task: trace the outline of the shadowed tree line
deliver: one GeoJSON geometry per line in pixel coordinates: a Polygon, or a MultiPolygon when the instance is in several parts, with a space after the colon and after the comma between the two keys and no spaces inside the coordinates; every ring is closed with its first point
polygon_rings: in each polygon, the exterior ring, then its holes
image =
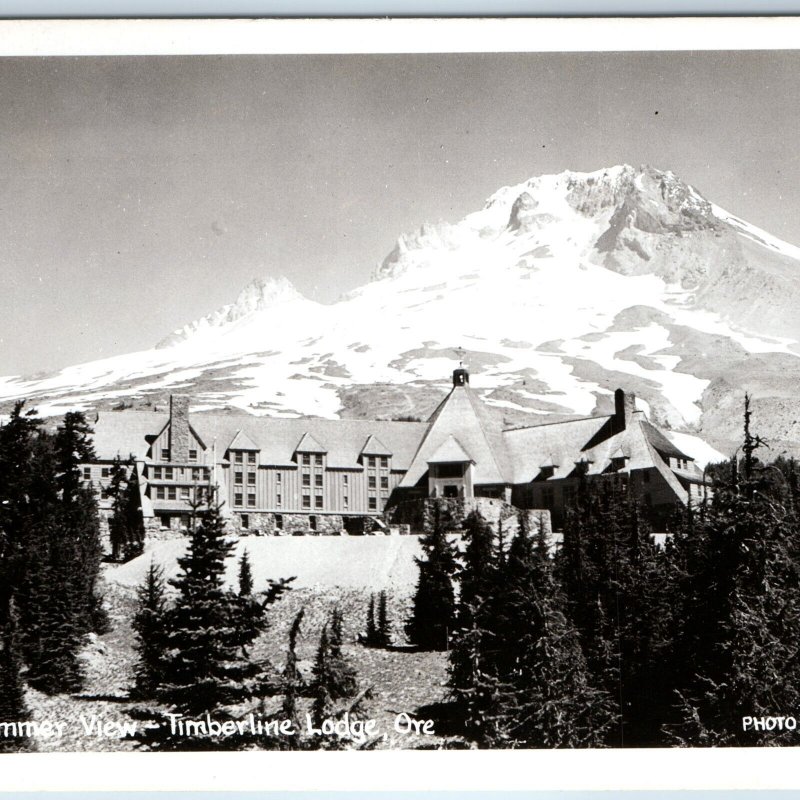
{"type": "MultiPolygon", "coordinates": [[[[22,678],[31,686],[48,694],[77,691],[83,686],[83,676],[79,654],[87,633],[103,631],[107,623],[96,588],[102,553],[96,503],[93,491],[85,486],[80,465],[96,460],[91,441],[92,431],[82,413],[68,413],[54,433],[45,429],[42,420],[18,401],[6,423],[0,427],[0,723],[27,720],[22,678]]],[[[0,748],[21,749],[25,742],[0,738],[0,748]]]]}
{"type": "Polygon", "coordinates": [[[553,547],[542,530],[530,531],[524,514],[509,542],[475,512],[466,521],[460,550],[446,537],[440,519],[425,537],[414,606],[406,628],[410,640],[425,649],[449,649],[450,694],[461,734],[484,747],[556,747],[796,744],[796,734],[777,727],[771,731],[743,730],[742,716],[778,716],[794,713],[800,699],[800,528],[798,471],[793,460],[759,461],[756,451],[765,452],[765,443],[751,432],[751,411],[746,399],[741,457],[707,469],[714,485],[702,504],[677,510],[666,543],[657,547],[628,486],[622,480],[582,481],[566,519],[560,547],[553,547]]]}

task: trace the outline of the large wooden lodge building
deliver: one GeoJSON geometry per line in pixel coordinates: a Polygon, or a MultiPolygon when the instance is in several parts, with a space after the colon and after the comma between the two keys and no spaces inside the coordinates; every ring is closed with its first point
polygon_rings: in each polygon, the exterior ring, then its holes
{"type": "Polygon", "coordinates": [[[622,476],[654,518],[702,493],[703,477],[691,456],[678,449],[636,406],[634,395],[616,390],[614,414],[504,430],[489,413],[478,394],[470,388],[468,371],[455,369],[452,389],[426,422],[260,417],[244,413],[191,413],[187,396],[172,396],[169,413],[129,410],[101,412],[94,423],[97,463],[84,465],[84,478],[100,490],[108,480],[115,457],[135,464],[146,530],[152,534],[164,529],[178,531],[188,523],[192,501],[210,485],[218,486],[218,498],[231,528],[263,533],[361,533],[385,526],[395,510],[428,498],[449,498],[470,503],[483,499],[520,508],[549,510],[554,525],[558,527],[583,472],[590,477],[622,476]]]}

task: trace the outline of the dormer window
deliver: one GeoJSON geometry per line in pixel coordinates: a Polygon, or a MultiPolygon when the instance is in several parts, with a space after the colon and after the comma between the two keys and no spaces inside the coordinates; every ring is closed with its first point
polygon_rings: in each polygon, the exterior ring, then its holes
{"type": "Polygon", "coordinates": [[[244,455],[242,451],[235,451],[234,454],[234,460],[235,464],[240,465],[238,464],[243,464],[243,457],[244,455]]]}

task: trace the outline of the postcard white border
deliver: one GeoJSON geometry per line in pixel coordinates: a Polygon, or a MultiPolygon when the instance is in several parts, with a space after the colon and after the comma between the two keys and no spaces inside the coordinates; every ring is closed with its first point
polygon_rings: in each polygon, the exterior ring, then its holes
{"type": "MultiPolygon", "coordinates": [[[[379,791],[660,790],[698,789],[717,790],[784,789],[799,788],[798,748],[733,748],[729,749],[544,751],[415,751],[320,753],[79,753],[0,755],[0,791],[182,790],[379,791]]],[[[633,51],[742,50],[796,49],[800,48],[800,17],[775,18],[504,19],[240,20],[136,20],[0,21],[0,56],[78,56],[228,54],[283,54],[633,51]]]]}
{"type": "Polygon", "coordinates": [[[0,56],[96,55],[285,54],[512,52],[643,51],[797,49],[800,45],[800,17],[758,17],[700,18],[602,18],[558,19],[504,18],[461,19],[163,20],[22,20],[0,21],[0,56]]]}

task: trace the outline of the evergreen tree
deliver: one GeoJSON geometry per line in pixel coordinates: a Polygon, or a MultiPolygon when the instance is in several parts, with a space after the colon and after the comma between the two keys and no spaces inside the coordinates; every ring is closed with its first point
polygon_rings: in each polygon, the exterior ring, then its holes
{"type": "Polygon", "coordinates": [[[764,443],[750,431],[751,413],[747,397],[744,418],[743,469],[731,470],[729,479],[717,483],[709,505],[691,519],[691,536],[687,528],[677,533],[669,555],[677,577],[675,597],[681,603],[675,616],[675,645],[676,721],[665,726],[673,741],[683,744],[728,745],[781,744],[794,741],[793,733],[777,728],[755,734],[742,730],[742,708],[751,716],[775,715],[775,709],[794,708],[800,701],[800,665],[794,656],[800,648],[800,522],[793,508],[791,482],[767,479],[768,467],[760,466],[753,452],[764,443]]]}
{"type": "Polygon", "coordinates": [[[392,625],[389,619],[387,593],[383,589],[379,594],[377,617],[377,636],[378,646],[385,648],[391,647],[392,642],[392,625]]]}
{"type": "Polygon", "coordinates": [[[497,601],[498,613],[497,647],[503,655],[491,685],[493,702],[480,720],[480,731],[483,743],[499,747],[581,747],[602,745],[608,730],[614,722],[613,706],[607,694],[591,687],[577,632],[569,623],[563,612],[564,599],[555,581],[544,528],[540,525],[534,541],[529,532],[527,522],[520,518],[518,529],[509,549],[504,586],[497,601]]]}
{"type": "Polygon", "coordinates": [[[460,589],[457,611],[457,631],[449,659],[450,672],[449,685],[468,733],[479,741],[485,743],[485,721],[494,701],[497,675],[497,659],[500,653],[496,645],[496,600],[499,588],[499,573],[497,567],[497,551],[491,527],[478,512],[472,511],[465,521],[462,560],[458,573],[460,589]]]}
{"type": "Polygon", "coordinates": [[[330,661],[330,642],[328,632],[328,624],[326,623],[322,630],[313,668],[312,694],[313,698],[311,713],[314,724],[318,726],[333,715],[334,707],[333,698],[331,692],[330,661]]]}
{"type": "MultiPolygon", "coordinates": [[[[4,608],[0,608],[0,723],[16,723],[28,720],[30,716],[25,700],[24,686],[21,674],[22,662],[17,639],[17,623],[13,602],[9,602],[4,608]]],[[[28,749],[30,743],[26,736],[0,736],[0,752],[13,752],[28,749]]]]}
{"type": "Polygon", "coordinates": [[[367,612],[365,644],[370,647],[375,647],[380,646],[380,639],[378,633],[378,627],[376,622],[375,595],[371,593],[367,612]]]}
{"type": "Polygon", "coordinates": [[[27,678],[30,685],[48,694],[78,691],[82,686],[84,677],[79,656],[85,633],[85,596],[75,574],[80,562],[76,558],[75,541],[59,527],[61,519],[55,514],[40,521],[40,526],[30,532],[37,545],[29,551],[25,580],[18,593],[26,613],[21,617],[24,627],[23,648],[29,667],[27,678]]]}
{"type": "Polygon", "coordinates": [[[81,464],[97,460],[91,440],[92,430],[82,412],[70,412],[65,415],[63,423],[57,430],[53,445],[57,473],[56,480],[60,495],[59,531],[61,540],[59,557],[64,560],[63,577],[73,585],[70,591],[73,601],[74,623],[79,634],[104,630],[108,623],[96,590],[102,556],[102,549],[96,500],[93,491],[82,484],[81,464]]]}
{"type": "Polygon", "coordinates": [[[142,518],[140,495],[136,467],[132,460],[125,465],[117,457],[112,467],[111,480],[105,492],[112,500],[112,514],[109,520],[109,538],[112,551],[111,556],[114,561],[127,561],[141,554],[143,550],[144,540],[144,530],[142,518]]]}
{"type": "Polygon", "coordinates": [[[448,541],[437,505],[431,530],[419,539],[424,558],[415,557],[419,573],[411,614],[405,625],[406,633],[410,642],[424,650],[446,650],[449,646],[449,639],[456,626],[455,621],[456,606],[453,580],[457,567],[455,546],[448,541]]]}
{"type": "Polygon", "coordinates": [[[239,587],[239,594],[244,597],[252,595],[254,586],[251,566],[247,550],[245,549],[242,554],[239,565],[238,583],[239,587]]]}
{"type": "MultiPolygon", "coordinates": [[[[225,587],[225,562],[233,550],[233,544],[226,539],[218,506],[212,502],[201,513],[199,522],[190,533],[187,553],[178,560],[181,572],[172,582],[178,592],[175,604],[165,618],[165,650],[171,655],[167,662],[163,682],[157,693],[158,699],[173,713],[180,714],[183,719],[203,721],[207,714],[218,720],[233,719],[232,708],[249,700],[252,695],[259,670],[244,654],[243,647],[251,642],[257,632],[248,626],[252,620],[242,620],[241,596],[225,587]]],[[[246,745],[246,738],[235,736],[188,738],[179,733],[173,734],[165,726],[145,733],[142,741],[155,749],[234,749],[246,745]]]]}
{"type": "Polygon", "coordinates": [[[134,695],[141,698],[152,698],[163,681],[166,668],[164,629],[167,610],[163,569],[152,560],[143,583],[138,589],[136,609],[132,622],[132,627],[136,636],[136,647],[138,659],[135,669],[134,695]]]}
{"type": "MultiPolygon", "coordinates": [[[[335,609],[323,627],[313,669],[311,717],[316,726],[322,725],[324,720],[337,717],[341,712],[339,708],[341,701],[354,697],[358,706],[357,690],[358,684],[356,671],[342,651],[341,628],[341,616],[339,610],[335,609]]],[[[343,742],[329,738],[320,743],[321,747],[328,749],[337,749],[343,746],[343,742]]]]}
{"type": "Polygon", "coordinates": [[[280,743],[288,749],[295,750],[300,748],[302,741],[300,734],[301,725],[298,708],[298,698],[303,688],[304,683],[298,666],[297,645],[297,640],[300,633],[305,610],[301,609],[295,617],[290,629],[287,653],[282,682],[283,686],[282,719],[291,721],[294,733],[280,743]]]}
{"type": "Polygon", "coordinates": [[[355,696],[358,687],[357,672],[351,661],[345,654],[343,650],[343,617],[341,609],[337,606],[333,609],[328,620],[329,634],[328,678],[330,683],[329,688],[331,697],[335,700],[355,696]]]}

